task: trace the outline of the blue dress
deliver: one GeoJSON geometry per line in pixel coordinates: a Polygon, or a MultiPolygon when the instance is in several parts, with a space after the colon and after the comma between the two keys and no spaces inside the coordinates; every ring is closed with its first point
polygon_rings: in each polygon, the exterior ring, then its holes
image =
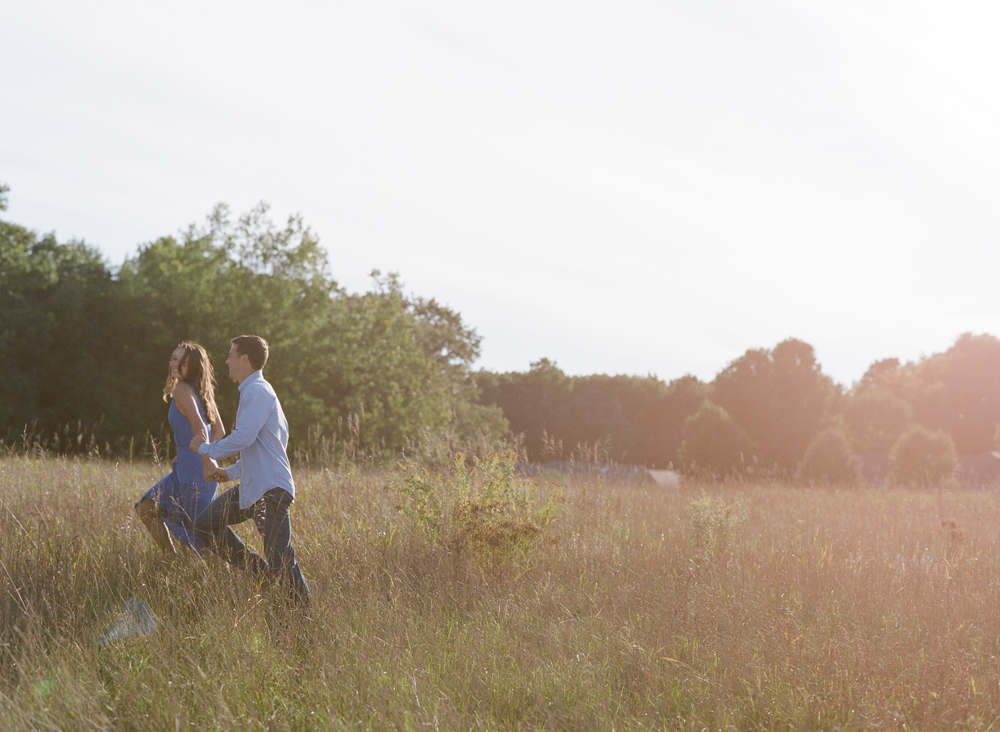
{"type": "MultiPolygon", "coordinates": [[[[198,514],[213,501],[216,493],[217,483],[204,480],[202,457],[189,449],[189,444],[193,437],[193,431],[190,422],[176,406],[175,401],[171,400],[168,415],[168,421],[173,431],[177,452],[177,462],[173,464],[171,472],[146,492],[140,501],[148,497],[161,509],[164,522],[176,540],[200,553],[204,543],[193,533],[193,523],[198,514]]],[[[203,422],[208,422],[202,401],[196,392],[195,397],[199,414],[203,422]]]]}

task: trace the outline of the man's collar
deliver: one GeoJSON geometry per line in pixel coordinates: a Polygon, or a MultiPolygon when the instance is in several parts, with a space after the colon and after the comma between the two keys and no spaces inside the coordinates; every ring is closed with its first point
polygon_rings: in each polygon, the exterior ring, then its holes
{"type": "Polygon", "coordinates": [[[252,382],[258,381],[262,381],[263,379],[261,370],[258,369],[253,372],[242,381],[238,386],[238,391],[241,392],[243,391],[244,387],[252,382]]]}

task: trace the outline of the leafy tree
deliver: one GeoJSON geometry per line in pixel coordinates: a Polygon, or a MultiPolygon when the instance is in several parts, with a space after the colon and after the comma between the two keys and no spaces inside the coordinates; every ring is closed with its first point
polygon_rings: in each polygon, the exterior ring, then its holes
{"type": "Polygon", "coordinates": [[[951,437],[944,430],[931,431],[919,425],[915,425],[906,431],[895,444],[890,453],[890,480],[897,484],[929,487],[938,485],[951,475],[957,463],[957,458],[954,443],[951,437]]]}
{"type": "MultiPolygon", "coordinates": [[[[1000,420],[1000,340],[989,334],[976,335],[965,333],[946,351],[921,360],[901,365],[896,358],[875,362],[854,390],[859,395],[886,392],[911,405],[914,420],[931,430],[943,429],[953,437],[958,453],[975,454],[992,449],[995,426],[1000,420]]],[[[902,410],[896,405],[897,420],[902,410]]],[[[880,397],[885,405],[888,399],[880,397]]]]}
{"type": "Polygon", "coordinates": [[[477,375],[482,388],[481,404],[496,405],[502,410],[514,433],[522,437],[530,460],[537,461],[546,459],[544,437],[548,434],[561,436],[562,428],[568,421],[566,416],[570,399],[571,379],[555,363],[543,358],[531,364],[528,373],[493,374],[482,371],[477,375]]]}
{"type": "Polygon", "coordinates": [[[715,400],[745,431],[757,448],[760,461],[767,467],[793,468],[799,463],[811,439],[818,431],[837,394],[832,381],[823,374],[810,345],[797,339],[787,339],[771,350],[761,349],[749,350],[719,373],[713,383],[715,400]]]}
{"type": "MultiPolygon", "coordinates": [[[[483,412],[466,406],[478,396],[474,380],[468,378],[468,365],[478,355],[479,338],[473,330],[466,328],[456,314],[436,303],[405,298],[396,275],[383,276],[374,272],[375,288],[372,292],[343,298],[334,316],[319,336],[331,345],[333,358],[318,385],[329,394],[329,401],[339,414],[361,414],[365,441],[396,449],[419,438],[424,430],[444,430],[460,415],[467,420],[483,412]]],[[[460,429],[471,428],[466,420],[460,429]]]]}
{"type": "Polygon", "coordinates": [[[847,397],[844,415],[857,449],[861,451],[887,453],[900,436],[914,422],[913,409],[907,401],[882,388],[869,387],[847,397]]]}
{"type": "Polygon", "coordinates": [[[862,377],[858,384],[857,391],[863,391],[878,386],[886,377],[896,373],[900,367],[899,359],[895,358],[886,358],[874,362],[862,377]]]}
{"type": "Polygon", "coordinates": [[[722,474],[745,471],[750,464],[753,453],[753,445],[745,432],[728,414],[725,409],[706,399],[697,412],[687,418],[684,431],[684,439],[679,451],[678,459],[686,469],[700,469],[722,474]]]}
{"type": "Polygon", "coordinates": [[[800,480],[856,484],[861,482],[861,461],[851,448],[849,441],[843,430],[836,427],[830,427],[819,432],[810,443],[798,468],[797,474],[800,480]]]}
{"type": "Polygon", "coordinates": [[[541,359],[526,373],[489,374],[480,371],[480,381],[483,385],[482,403],[499,405],[516,434],[523,434],[525,446],[530,460],[539,461],[559,457],[550,450],[552,441],[562,445],[565,452],[573,451],[578,445],[603,443],[610,458],[617,461],[644,464],[650,467],[665,467],[676,460],[683,434],[685,419],[696,411],[708,394],[707,387],[691,375],[666,384],[654,377],[639,377],[598,375],[569,377],[548,359],[541,359]]]}
{"type": "Polygon", "coordinates": [[[8,206],[8,200],[6,195],[10,190],[8,185],[0,182],[0,211],[6,211],[8,206]]]}
{"type": "Polygon", "coordinates": [[[991,449],[995,425],[1000,419],[1000,340],[991,335],[975,335],[965,332],[946,352],[932,356],[920,364],[916,374],[924,387],[912,397],[915,414],[919,422],[930,429],[943,429],[953,437],[957,450],[964,454],[980,453],[991,449]]]}
{"type": "Polygon", "coordinates": [[[127,377],[118,358],[127,344],[123,332],[127,331],[130,312],[117,297],[111,273],[98,251],[79,241],[60,245],[52,234],[43,237],[14,224],[0,221],[0,357],[4,378],[0,380],[0,435],[21,432],[27,424],[49,437],[64,426],[81,422],[90,429],[101,422],[98,438],[104,440],[129,431],[135,424],[128,402],[108,398],[115,387],[127,377]]]}

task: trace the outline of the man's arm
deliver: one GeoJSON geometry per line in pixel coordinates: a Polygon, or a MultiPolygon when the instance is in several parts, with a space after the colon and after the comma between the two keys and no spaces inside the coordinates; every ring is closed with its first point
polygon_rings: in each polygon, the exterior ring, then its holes
{"type": "Polygon", "coordinates": [[[221,468],[226,472],[228,480],[239,480],[242,476],[242,460],[238,460],[235,464],[227,468],[221,468]]]}
{"type": "Polygon", "coordinates": [[[190,444],[191,449],[215,459],[224,459],[235,455],[255,442],[271,411],[273,399],[270,394],[262,389],[252,388],[241,395],[236,421],[232,434],[216,442],[207,443],[201,435],[195,435],[190,444]]]}

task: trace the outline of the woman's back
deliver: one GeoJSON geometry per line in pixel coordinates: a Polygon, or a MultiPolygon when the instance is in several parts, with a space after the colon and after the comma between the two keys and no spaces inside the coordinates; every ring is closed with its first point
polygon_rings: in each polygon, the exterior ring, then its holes
{"type": "MultiPolygon", "coordinates": [[[[168,414],[168,421],[173,431],[174,439],[177,449],[177,474],[179,482],[183,485],[196,481],[202,481],[204,472],[202,457],[190,450],[189,445],[194,435],[191,423],[176,405],[176,400],[172,398],[168,414]]],[[[190,389],[194,394],[200,419],[207,425],[207,418],[202,400],[195,390],[189,385],[182,383],[177,385],[177,389],[190,389]]]]}

